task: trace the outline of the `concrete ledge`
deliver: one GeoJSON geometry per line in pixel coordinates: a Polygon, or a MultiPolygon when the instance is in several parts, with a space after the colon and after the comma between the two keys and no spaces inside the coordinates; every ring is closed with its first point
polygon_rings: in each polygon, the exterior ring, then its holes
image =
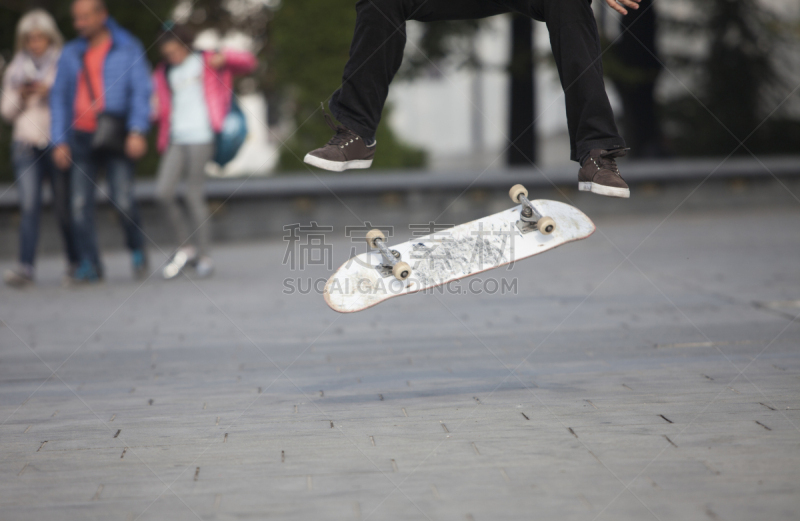
{"type": "MultiPolygon", "coordinates": [[[[573,163],[543,170],[532,168],[521,168],[485,171],[471,171],[431,172],[411,170],[403,171],[372,171],[355,173],[333,174],[321,171],[280,177],[260,177],[220,179],[210,179],[207,184],[207,196],[212,199],[257,198],[277,198],[303,196],[358,195],[391,192],[438,191],[461,191],[469,188],[498,190],[505,189],[516,183],[523,183],[530,188],[570,186],[576,183],[577,167],[573,163]]],[[[800,156],[773,156],[758,160],[751,158],[717,158],[682,160],[644,161],[625,161],[622,168],[625,179],[632,185],[648,183],[672,183],[703,179],[711,175],[718,180],[735,178],[756,179],[771,179],[773,174],[779,178],[800,176],[800,156]]],[[[155,200],[155,181],[147,179],[137,182],[136,191],[137,199],[144,204],[155,200]]],[[[16,187],[0,186],[0,209],[16,208],[18,199],[16,187]]],[[[98,194],[98,201],[105,201],[105,196],[98,194]]]]}
{"type": "MultiPolygon", "coordinates": [[[[559,200],[574,205],[593,218],[612,215],[625,219],[656,213],[666,216],[676,211],[689,212],[736,208],[740,210],[782,206],[796,207],[800,193],[800,156],[767,158],[761,163],[753,159],[629,162],[621,167],[632,188],[632,198],[624,200],[602,197],[577,191],[575,164],[541,171],[531,168],[490,171],[431,172],[405,171],[336,174],[320,173],[267,178],[262,177],[208,180],[207,191],[212,217],[210,225],[214,243],[281,239],[286,224],[315,222],[332,227],[344,238],[345,227],[357,225],[394,226],[398,234],[407,233],[410,225],[434,221],[441,225],[462,223],[509,208],[508,190],[514,183],[523,182],[534,198],[559,200]]],[[[139,181],[136,187],[144,230],[150,244],[169,252],[175,240],[155,199],[155,186],[153,180],[139,181]]],[[[19,218],[16,190],[0,188],[0,259],[15,256],[17,249],[19,218]]],[[[98,194],[97,231],[101,250],[110,251],[124,247],[117,216],[103,195],[98,194]]],[[[61,249],[61,242],[49,206],[41,222],[40,252],[53,254],[61,249]]]]}

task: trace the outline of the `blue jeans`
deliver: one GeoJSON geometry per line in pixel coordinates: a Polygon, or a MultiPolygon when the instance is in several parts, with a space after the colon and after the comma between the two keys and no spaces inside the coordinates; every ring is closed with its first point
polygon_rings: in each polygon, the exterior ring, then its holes
{"type": "Polygon", "coordinates": [[[100,267],[100,257],[97,242],[95,219],[95,194],[98,170],[104,169],[110,191],[110,199],[119,216],[125,237],[127,247],[132,251],[143,249],[143,237],[138,209],[134,196],[134,163],[122,154],[97,153],[91,148],[92,134],[73,130],[70,137],[70,145],[73,162],[71,173],[72,190],[71,205],[71,215],[77,248],[82,262],[89,262],[96,267],[100,267]]]}
{"type": "Polygon", "coordinates": [[[21,142],[12,142],[12,159],[20,202],[21,221],[20,226],[19,260],[21,264],[32,267],[34,265],[39,233],[39,228],[42,200],[42,188],[46,180],[50,184],[53,196],[52,203],[62,237],[68,264],[77,264],[79,260],[70,225],[69,202],[69,175],[54,168],[49,150],[32,146],[21,142]]]}

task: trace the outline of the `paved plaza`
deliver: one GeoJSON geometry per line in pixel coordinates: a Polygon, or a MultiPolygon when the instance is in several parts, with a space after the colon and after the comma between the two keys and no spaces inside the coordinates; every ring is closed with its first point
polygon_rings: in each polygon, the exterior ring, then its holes
{"type": "MultiPolygon", "coordinates": [[[[7,520],[451,520],[797,520],[800,513],[800,205],[745,212],[738,209],[597,217],[598,231],[591,238],[518,263],[512,270],[497,270],[441,294],[400,297],[359,314],[336,315],[308,284],[329,277],[327,266],[311,265],[301,272],[283,264],[287,245],[281,241],[220,246],[215,252],[218,270],[213,279],[132,282],[124,253],[107,254],[107,282],[93,288],[63,289],[61,259],[43,258],[37,287],[24,291],[0,290],[0,519],[7,520]],[[503,295],[491,281],[506,281],[503,295]]],[[[332,242],[333,267],[347,259],[352,244],[344,239],[332,242]]],[[[165,259],[153,252],[153,265],[165,259]]]]}

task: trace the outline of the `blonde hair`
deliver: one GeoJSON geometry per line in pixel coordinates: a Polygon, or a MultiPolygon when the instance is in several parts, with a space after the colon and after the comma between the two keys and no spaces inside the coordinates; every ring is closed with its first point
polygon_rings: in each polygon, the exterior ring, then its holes
{"type": "Polygon", "coordinates": [[[31,33],[35,31],[43,32],[50,40],[51,46],[57,49],[61,49],[64,43],[64,39],[53,18],[48,12],[42,9],[34,9],[25,14],[20,20],[17,25],[16,31],[15,50],[17,53],[25,48],[25,38],[31,33]]]}

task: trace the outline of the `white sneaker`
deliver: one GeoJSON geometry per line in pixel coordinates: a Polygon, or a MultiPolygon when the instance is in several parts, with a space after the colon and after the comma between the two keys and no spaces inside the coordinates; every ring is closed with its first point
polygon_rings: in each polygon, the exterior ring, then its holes
{"type": "Polygon", "coordinates": [[[172,257],[162,271],[162,275],[165,280],[169,280],[179,275],[187,265],[195,261],[197,254],[195,248],[190,246],[186,246],[179,249],[172,257]]]}

